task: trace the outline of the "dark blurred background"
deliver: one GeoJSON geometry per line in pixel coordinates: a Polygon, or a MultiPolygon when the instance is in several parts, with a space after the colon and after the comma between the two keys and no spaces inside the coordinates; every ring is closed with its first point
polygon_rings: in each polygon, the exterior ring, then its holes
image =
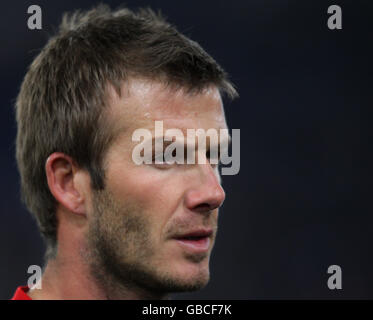
{"type": "MultiPolygon", "coordinates": [[[[219,234],[211,262],[211,281],[205,289],[195,293],[175,295],[175,298],[218,299],[373,299],[372,213],[369,201],[369,184],[361,181],[366,172],[361,166],[362,137],[360,124],[363,108],[371,108],[373,1],[250,0],[212,1],[126,0],[127,7],[149,6],[154,9],[160,9],[179,30],[198,42],[228,71],[240,94],[240,99],[226,105],[226,113],[230,128],[241,128],[241,169],[239,175],[223,177],[227,198],[221,211],[219,234]],[[342,30],[329,30],[327,26],[327,9],[332,3],[342,7],[342,30]],[[329,290],[327,284],[329,266],[335,264],[342,268],[342,290],[329,290]]],[[[15,125],[13,104],[28,66],[58,25],[63,12],[79,8],[88,9],[97,2],[78,0],[52,1],[5,1],[1,2],[0,33],[1,94],[0,123],[0,299],[9,299],[17,286],[27,284],[28,265],[42,265],[44,247],[34,221],[19,201],[19,179],[14,156],[15,125]],[[29,30],[27,26],[27,7],[37,3],[42,9],[42,30],[29,30]]],[[[116,8],[122,1],[102,1],[116,8]]]]}

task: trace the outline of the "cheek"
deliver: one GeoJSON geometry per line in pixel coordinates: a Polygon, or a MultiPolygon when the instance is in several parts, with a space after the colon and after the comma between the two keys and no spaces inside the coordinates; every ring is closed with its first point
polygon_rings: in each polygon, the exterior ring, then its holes
{"type": "Polygon", "coordinates": [[[149,204],[154,204],[155,201],[162,201],[165,196],[169,193],[168,186],[163,179],[156,174],[152,174],[153,169],[143,166],[124,171],[125,170],[113,170],[108,180],[107,186],[110,187],[112,193],[120,199],[127,200],[125,199],[138,201],[142,203],[146,206],[149,204]]]}
{"type": "Polygon", "coordinates": [[[125,206],[130,203],[138,208],[145,215],[146,215],[154,230],[162,229],[167,222],[182,204],[183,185],[172,172],[172,170],[161,170],[148,166],[132,166],[126,170],[120,170],[113,168],[107,177],[107,186],[112,194],[125,206]]]}

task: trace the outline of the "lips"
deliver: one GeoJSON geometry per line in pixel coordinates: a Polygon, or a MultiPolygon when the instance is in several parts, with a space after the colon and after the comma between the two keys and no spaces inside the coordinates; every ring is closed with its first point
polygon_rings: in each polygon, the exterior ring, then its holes
{"type": "Polygon", "coordinates": [[[189,232],[185,233],[174,238],[182,247],[191,251],[198,252],[203,252],[208,251],[208,250],[210,246],[211,237],[213,233],[211,229],[198,229],[200,230],[196,230],[189,232]]]}
{"type": "Polygon", "coordinates": [[[210,237],[212,234],[212,230],[210,229],[200,229],[185,233],[184,233],[179,236],[177,236],[174,238],[180,239],[191,238],[192,240],[195,239],[207,237],[210,237]]]}

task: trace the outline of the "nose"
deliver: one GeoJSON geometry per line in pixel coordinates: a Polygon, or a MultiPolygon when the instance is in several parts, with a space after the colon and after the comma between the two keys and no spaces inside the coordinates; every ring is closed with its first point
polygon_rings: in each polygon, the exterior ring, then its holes
{"type": "Polygon", "coordinates": [[[225,193],[220,183],[220,178],[216,171],[212,168],[210,164],[202,164],[198,165],[199,169],[199,178],[194,181],[194,186],[187,191],[184,198],[185,206],[190,210],[195,212],[204,213],[208,213],[221,206],[225,199],[225,193]]]}

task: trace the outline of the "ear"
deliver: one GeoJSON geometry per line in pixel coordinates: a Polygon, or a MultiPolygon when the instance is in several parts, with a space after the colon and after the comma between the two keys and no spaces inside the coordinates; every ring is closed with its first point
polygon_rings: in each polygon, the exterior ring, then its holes
{"type": "Polygon", "coordinates": [[[86,215],[85,202],[85,189],[80,180],[81,175],[79,174],[82,169],[79,168],[71,157],[59,152],[55,152],[49,156],[46,162],[45,167],[48,185],[51,192],[57,201],[72,213],[85,216],[86,215]]]}

